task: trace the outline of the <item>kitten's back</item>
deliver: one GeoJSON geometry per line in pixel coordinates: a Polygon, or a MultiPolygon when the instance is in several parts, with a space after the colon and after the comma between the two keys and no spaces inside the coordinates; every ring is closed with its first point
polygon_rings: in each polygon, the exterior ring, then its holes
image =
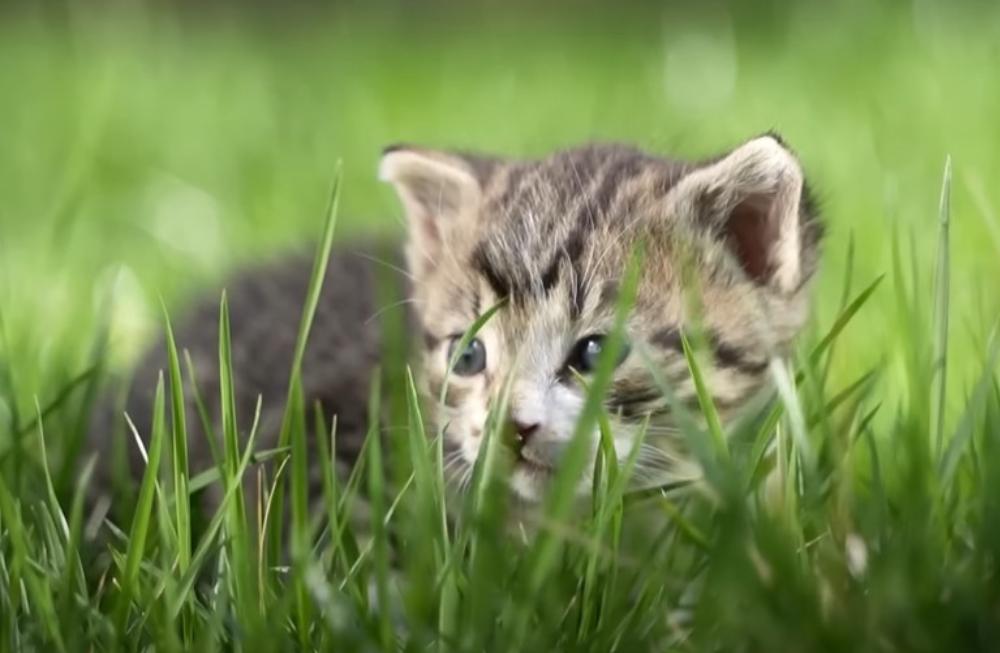
{"type": "MultiPolygon", "coordinates": [[[[366,419],[372,370],[381,359],[381,326],[385,320],[408,321],[408,310],[397,300],[405,294],[405,278],[399,270],[401,259],[395,245],[368,240],[336,247],[330,257],[304,359],[301,379],[308,412],[319,401],[327,418],[337,415],[337,458],[351,465],[356,458],[367,430],[366,419]]],[[[240,271],[225,284],[230,320],[235,403],[242,442],[251,427],[258,396],[262,402],[256,449],[270,449],[277,445],[300,322],[313,266],[312,256],[294,255],[240,271]]],[[[219,313],[222,286],[206,293],[173,324],[177,348],[190,356],[199,398],[203,401],[216,437],[220,436],[219,313]]],[[[161,335],[141,359],[130,382],[124,409],[148,441],[157,377],[167,370],[166,345],[161,335]]],[[[129,472],[134,477],[141,473],[142,462],[138,448],[126,432],[120,406],[109,401],[96,416],[91,430],[92,450],[105,452],[121,445],[127,453],[129,472]],[[111,438],[125,438],[116,444],[111,438]]],[[[190,464],[193,474],[213,466],[212,451],[201,423],[187,366],[182,358],[190,464]]],[[[109,488],[115,473],[113,456],[105,455],[99,462],[99,488],[109,488]]]]}

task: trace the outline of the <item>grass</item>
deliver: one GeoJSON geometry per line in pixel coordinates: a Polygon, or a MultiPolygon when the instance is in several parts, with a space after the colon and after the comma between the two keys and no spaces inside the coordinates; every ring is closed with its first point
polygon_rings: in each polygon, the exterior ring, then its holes
{"type": "MultiPolygon", "coordinates": [[[[1000,469],[997,298],[988,279],[996,278],[996,179],[998,24],[996,8],[960,3],[840,3],[817,7],[687,10],[642,3],[628,13],[597,7],[574,13],[480,5],[415,14],[388,5],[321,11],[319,19],[197,16],[165,7],[86,15],[13,8],[0,23],[0,92],[0,123],[8,127],[0,160],[0,583],[0,647],[12,650],[762,650],[898,651],[990,650],[1000,634],[1000,469]],[[404,453],[402,469],[382,470],[382,443],[370,438],[358,470],[345,480],[322,464],[323,515],[305,506],[304,449],[308,431],[320,434],[318,450],[332,450],[337,429],[304,404],[293,373],[279,450],[255,451],[256,425],[235,422],[231,374],[224,374],[222,446],[214,474],[190,478],[179,398],[190,388],[183,353],[172,346],[152,423],[134,426],[149,437],[146,471],[129,520],[91,525],[83,500],[93,467],[79,442],[102,377],[122,370],[194,289],[241,263],[318,236],[317,280],[334,234],[344,239],[372,220],[377,231],[395,232],[395,206],[371,178],[380,145],[402,139],[530,154],[591,137],[628,139],[684,155],[704,155],[775,126],[797,147],[824,197],[830,230],[813,325],[789,365],[772,364],[776,395],[727,431],[681,412],[682,431],[706,478],[670,492],[624,493],[634,460],[601,448],[591,502],[581,508],[566,500],[583,458],[568,461],[532,534],[507,530],[500,429],[491,428],[469,492],[454,503],[461,519],[448,528],[439,434],[427,432],[406,361],[389,359],[372,390],[372,410],[388,406],[402,425],[384,444],[404,453]],[[223,505],[199,527],[184,497],[205,484],[220,485],[223,505]],[[345,162],[323,229],[316,225],[337,159],[345,162]],[[358,525],[353,507],[367,495],[369,523],[358,525]]],[[[593,379],[585,420],[605,434],[600,373],[593,379]]],[[[228,371],[228,315],[220,310],[220,364],[228,371]]],[[[698,342],[685,344],[696,379],[698,342]]],[[[306,338],[313,303],[297,319],[306,338]]],[[[701,413],[715,414],[703,391],[701,413]]]]}
{"type": "MultiPolygon", "coordinates": [[[[772,363],[779,392],[743,428],[723,439],[717,420],[682,419],[685,433],[698,456],[706,478],[693,486],[630,497],[625,491],[638,448],[620,462],[607,439],[597,462],[592,508],[575,511],[571,497],[585,464],[582,443],[594,424],[606,422],[601,401],[621,340],[614,334],[592,381],[577,433],[530,538],[506,529],[500,422],[494,419],[456,530],[446,526],[440,434],[426,434],[411,376],[406,396],[412,469],[408,480],[396,488],[384,473],[380,439],[371,431],[361,464],[367,485],[369,528],[359,533],[351,521],[360,475],[339,479],[328,456],[320,461],[326,489],[327,536],[319,537],[306,508],[306,413],[296,376],[291,379],[284,430],[291,447],[280,454],[292,470],[250,498],[244,491],[257,426],[235,423],[227,308],[221,303],[219,348],[225,450],[217,473],[226,497],[198,541],[191,538],[184,428],[167,429],[167,385],[173,414],[183,410],[179,357],[168,329],[169,381],[159,378],[144,474],[128,531],[105,544],[111,560],[96,578],[81,531],[84,474],[66,515],[48,475],[49,493],[16,495],[0,477],[0,600],[4,616],[0,635],[9,648],[245,649],[458,650],[988,650],[998,631],[995,559],[1000,550],[995,497],[1000,495],[1000,390],[996,375],[997,339],[992,337],[980,376],[953,432],[935,447],[936,413],[900,407],[889,429],[875,434],[871,419],[882,403],[867,375],[831,395],[824,372],[839,337],[873,294],[877,281],[846,303],[831,330],[794,360],[794,375],[772,363]],[[275,508],[283,490],[292,493],[291,556],[257,542],[284,537],[278,521],[249,523],[249,501],[275,508]]],[[[313,280],[322,278],[336,212],[329,211],[313,280]]],[[[915,351],[928,382],[943,373],[947,361],[915,351]]],[[[939,251],[937,279],[946,278],[951,256],[946,245],[939,251]]],[[[941,352],[935,329],[912,346],[941,352]]],[[[715,415],[706,387],[698,382],[701,411],[715,415]]],[[[626,279],[615,334],[627,313],[630,284],[626,279]]],[[[371,416],[379,416],[380,380],[372,386],[371,416]]],[[[684,341],[693,376],[700,380],[695,349],[684,341]]],[[[948,286],[939,284],[936,311],[947,306],[948,286]]],[[[312,301],[302,318],[301,340],[307,338],[312,301]]],[[[942,204],[942,235],[947,231],[947,201],[942,204]]],[[[941,397],[934,384],[928,398],[941,397]]]]}

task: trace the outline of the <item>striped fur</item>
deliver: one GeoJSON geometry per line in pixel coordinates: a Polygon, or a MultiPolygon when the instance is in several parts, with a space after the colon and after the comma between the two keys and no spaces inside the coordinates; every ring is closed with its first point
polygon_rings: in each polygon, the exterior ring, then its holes
{"type": "Polygon", "coordinates": [[[425,334],[424,383],[435,398],[444,381],[449,338],[464,332],[486,309],[503,299],[506,303],[479,334],[487,350],[487,369],[471,377],[451,376],[444,405],[435,406],[435,416],[469,469],[477,454],[487,413],[509,383],[511,420],[541,425],[513,468],[512,486],[524,499],[537,500],[574,427],[584,394],[574,376],[564,374],[567,355],[580,338],[610,330],[620,281],[628,258],[640,241],[646,253],[636,301],[626,327],[632,351],[617,370],[606,402],[613,417],[618,454],[627,454],[641,422],[651,418],[650,455],[645,457],[649,483],[669,481],[694,473],[675,437],[667,402],[640,352],[644,352],[681,402],[694,402],[694,391],[681,350],[681,332],[698,327],[713,352],[706,365],[710,388],[724,415],[732,415],[767,384],[769,359],[784,355],[807,317],[807,283],[816,269],[821,229],[795,157],[779,139],[771,135],[749,141],[728,154],[699,164],[661,158],[622,145],[590,145],[530,161],[505,161],[400,146],[385,153],[381,175],[398,189],[410,222],[409,263],[415,278],[415,306],[425,334]],[[698,288],[702,314],[697,320],[684,290],[698,288]]]}

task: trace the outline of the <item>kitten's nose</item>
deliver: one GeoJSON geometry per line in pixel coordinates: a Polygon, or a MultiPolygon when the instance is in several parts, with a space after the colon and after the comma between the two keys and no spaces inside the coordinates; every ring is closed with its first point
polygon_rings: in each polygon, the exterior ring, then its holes
{"type": "Polygon", "coordinates": [[[534,423],[527,423],[516,420],[511,420],[517,436],[519,446],[526,444],[531,437],[536,433],[539,428],[540,424],[536,422],[534,423]]]}

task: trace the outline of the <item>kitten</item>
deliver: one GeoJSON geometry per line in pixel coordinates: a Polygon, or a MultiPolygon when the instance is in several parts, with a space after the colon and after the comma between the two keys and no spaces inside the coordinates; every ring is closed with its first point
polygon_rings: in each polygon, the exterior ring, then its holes
{"type": "MultiPolygon", "coordinates": [[[[396,188],[410,231],[402,257],[385,247],[339,249],[332,256],[304,363],[303,386],[308,403],[319,401],[328,416],[338,416],[338,458],[349,465],[358,453],[366,431],[367,394],[373,368],[380,363],[382,348],[379,326],[378,271],[405,264],[397,279],[408,309],[397,313],[420,350],[418,373],[431,425],[443,427],[450,470],[466,478],[479,452],[488,411],[509,383],[509,423],[517,435],[509,484],[515,495],[526,502],[538,502],[573,432],[585,395],[579,376],[591,374],[613,321],[620,283],[633,248],[642,241],[644,254],[635,303],[625,325],[626,342],[606,397],[617,453],[626,457],[645,419],[650,421],[640,482],[661,483],[698,474],[676,437],[667,402],[655,380],[649,364],[668,382],[677,400],[696,406],[695,392],[682,351],[681,332],[694,326],[681,280],[697,285],[702,306],[699,323],[713,352],[703,371],[723,418],[734,415],[768,383],[768,360],[785,355],[808,315],[808,283],[817,266],[822,230],[797,158],[777,136],[766,135],[748,141],[724,155],[697,164],[665,159],[622,145],[589,145],[556,153],[540,160],[518,161],[402,146],[385,150],[378,175],[396,188]],[[484,312],[502,300],[504,304],[460,353],[460,337],[484,312]],[[456,362],[439,405],[447,365],[453,355],[456,362]],[[691,262],[690,276],[681,262],[691,262]]],[[[228,285],[239,424],[248,428],[258,393],[264,398],[259,447],[275,446],[301,308],[311,267],[305,258],[247,271],[228,285]]],[[[199,388],[213,419],[218,420],[217,296],[211,297],[176,330],[178,345],[190,351],[199,388]]],[[[155,377],[166,361],[160,345],[140,363],[126,408],[137,424],[148,424],[155,377]]],[[[203,469],[211,460],[193,405],[188,411],[193,461],[203,469]]],[[[590,479],[581,478],[579,492],[589,492],[590,479]]]]}

